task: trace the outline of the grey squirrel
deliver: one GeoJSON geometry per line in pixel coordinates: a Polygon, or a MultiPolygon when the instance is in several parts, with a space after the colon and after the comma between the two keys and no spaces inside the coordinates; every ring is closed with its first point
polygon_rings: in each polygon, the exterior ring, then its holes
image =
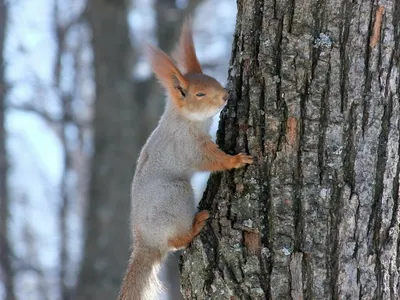
{"type": "Polygon", "coordinates": [[[220,171],[238,168],[253,162],[252,157],[245,154],[229,155],[224,152],[212,141],[208,131],[213,117],[224,107],[228,100],[228,94],[218,81],[203,73],[195,52],[190,21],[187,20],[184,24],[177,48],[173,56],[180,69],[174,63],[168,55],[158,48],[149,46],[149,56],[154,73],[167,92],[167,104],[157,127],[150,136],[140,153],[131,191],[132,205],[131,217],[134,245],[127,270],[120,289],[119,300],[157,300],[157,290],[160,286],[157,277],[157,270],[169,252],[184,248],[199,234],[209,217],[209,212],[205,210],[196,213],[194,202],[194,195],[190,182],[192,175],[198,171],[220,171]]]}

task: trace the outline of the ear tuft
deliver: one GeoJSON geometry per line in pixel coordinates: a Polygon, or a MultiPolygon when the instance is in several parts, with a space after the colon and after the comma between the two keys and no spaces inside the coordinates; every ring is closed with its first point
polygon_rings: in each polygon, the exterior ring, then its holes
{"type": "Polygon", "coordinates": [[[173,101],[175,101],[181,97],[181,92],[177,90],[177,87],[183,88],[181,89],[185,91],[188,87],[188,82],[179,70],[175,65],[171,59],[166,53],[159,49],[148,44],[148,51],[147,51],[152,67],[152,69],[156,76],[169,93],[173,101]]]}
{"type": "Polygon", "coordinates": [[[191,19],[187,18],[183,25],[179,43],[173,55],[174,59],[178,63],[180,68],[186,73],[202,73],[202,70],[197,58],[194,46],[192,32],[191,19]]]}

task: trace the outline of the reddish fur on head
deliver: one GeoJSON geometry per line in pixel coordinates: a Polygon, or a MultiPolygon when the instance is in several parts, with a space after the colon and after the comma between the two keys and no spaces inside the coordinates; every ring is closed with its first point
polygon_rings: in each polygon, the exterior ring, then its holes
{"type": "Polygon", "coordinates": [[[186,21],[183,27],[179,44],[175,53],[175,57],[181,67],[187,72],[183,75],[168,55],[158,48],[149,47],[150,57],[153,70],[155,74],[167,91],[178,112],[188,119],[194,121],[203,121],[212,117],[225,105],[228,98],[228,94],[218,81],[211,77],[202,73],[202,70],[196,55],[189,21],[186,21]]]}

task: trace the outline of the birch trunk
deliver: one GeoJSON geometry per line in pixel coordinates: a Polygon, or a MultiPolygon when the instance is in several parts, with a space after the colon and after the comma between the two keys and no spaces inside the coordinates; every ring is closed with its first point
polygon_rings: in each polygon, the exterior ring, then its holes
{"type": "Polygon", "coordinates": [[[131,182],[137,153],[141,145],[140,133],[133,129],[140,124],[136,120],[140,112],[137,103],[133,98],[133,94],[131,70],[131,61],[133,54],[129,39],[129,33],[127,19],[127,0],[89,0],[87,9],[90,28],[92,29],[92,44],[94,56],[94,66],[96,87],[95,116],[93,123],[94,132],[94,155],[92,161],[89,197],[86,224],[86,237],[83,260],[77,290],[77,299],[116,299],[129,255],[130,242],[129,237],[130,224],[129,219],[130,206],[129,195],[131,182]]]}
{"type": "Polygon", "coordinates": [[[400,1],[294,0],[288,1],[238,0],[238,13],[228,82],[233,98],[222,114],[218,137],[220,146],[229,153],[248,152],[256,158],[256,164],[243,169],[212,175],[200,208],[210,209],[212,217],[206,229],[184,253],[182,265],[182,291],[185,299],[399,299],[399,190],[400,76],[400,1]]]}

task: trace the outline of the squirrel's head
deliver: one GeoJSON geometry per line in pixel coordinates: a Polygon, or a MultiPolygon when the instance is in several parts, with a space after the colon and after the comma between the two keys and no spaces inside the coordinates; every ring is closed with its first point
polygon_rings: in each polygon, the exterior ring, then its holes
{"type": "Polygon", "coordinates": [[[173,57],[181,69],[184,73],[181,72],[168,55],[158,48],[150,47],[150,58],[153,70],[156,76],[167,91],[170,99],[178,112],[189,120],[198,121],[203,121],[213,116],[221,110],[228,100],[228,94],[217,80],[203,73],[195,52],[190,24],[188,20],[184,25],[178,46],[173,57]]]}

